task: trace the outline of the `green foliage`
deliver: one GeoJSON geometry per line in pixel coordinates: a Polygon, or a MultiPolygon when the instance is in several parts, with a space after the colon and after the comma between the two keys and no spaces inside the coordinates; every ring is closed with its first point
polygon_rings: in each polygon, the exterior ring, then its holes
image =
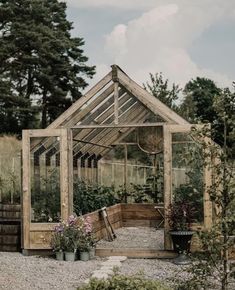
{"type": "Polygon", "coordinates": [[[77,180],[74,184],[74,210],[77,215],[83,214],[94,211],[101,208],[105,206],[110,206],[115,204],[119,202],[119,200],[116,193],[115,192],[114,187],[110,187],[98,185],[91,185],[87,184],[83,181],[77,180]]]}
{"type": "Polygon", "coordinates": [[[200,122],[205,123],[211,123],[212,129],[212,139],[217,143],[223,147],[224,139],[223,129],[224,118],[226,115],[227,123],[227,130],[232,137],[227,136],[227,146],[232,150],[231,155],[233,159],[235,155],[234,134],[234,126],[235,118],[234,114],[235,108],[235,93],[232,93],[228,88],[222,89],[218,88],[213,80],[198,77],[194,80],[192,80],[187,83],[184,90],[185,98],[181,105],[179,110],[180,114],[191,122],[194,123],[200,122]]]}
{"type": "Polygon", "coordinates": [[[181,168],[185,170],[186,180],[184,184],[180,184],[178,187],[174,188],[173,195],[176,202],[184,201],[188,203],[193,207],[197,209],[194,214],[194,221],[201,222],[203,221],[203,195],[204,189],[203,168],[202,147],[197,140],[193,139],[191,135],[183,136],[181,134],[177,136],[177,140],[184,137],[184,142],[190,142],[186,143],[173,144],[173,166],[177,168],[181,168]]]}
{"type": "Polygon", "coordinates": [[[173,84],[171,88],[169,88],[169,83],[168,79],[164,80],[163,75],[162,73],[158,73],[154,74],[150,73],[150,84],[148,81],[145,85],[144,83],[144,88],[147,90],[154,96],[164,103],[170,108],[174,110],[178,109],[175,103],[178,99],[178,95],[181,90],[178,85],[177,85],[173,83],[173,84]]]}
{"type": "Polygon", "coordinates": [[[184,89],[185,99],[181,107],[183,116],[185,113],[186,115],[184,116],[192,122],[194,122],[199,119],[202,122],[208,122],[212,123],[216,118],[216,113],[213,107],[213,102],[215,97],[220,94],[220,90],[212,80],[205,78],[198,77],[194,80],[190,81],[186,84],[184,89]],[[186,104],[194,104],[191,106],[186,106],[186,104]]]}
{"type": "Polygon", "coordinates": [[[169,290],[171,289],[160,282],[156,280],[148,280],[139,275],[129,276],[127,276],[116,274],[111,277],[107,279],[100,279],[102,280],[95,279],[91,279],[88,285],[82,286],[77,289],[80,290],[117,290],[121,289],[132,290],[165,290],[169,290]]]}
{"type": "Polygon", "coordinates": [[[32,221],[37,222],[53,222],[51,221],[58,222],[61,216],[60,197],[60,190],[59,177],[57,172],[53,172],[48,179],[43,179],[40,185],[40,189],[36,187],[32,189],[31,197],[31,201],[33,212],[33,217],[32,221]]]}
{"type": "Polygon", "coordinates": [[[0,61],[1,65],[0,74],[0,132],[8,132],[21,133],[22,128],[34,128],[37,124],[39,115],[41,118],[41,127],[45,127],[81,96],[81,89],[83,89],[88,85],[83,77],[92,77],[94,73],[94,68],[86,65],[87,59],[81,47],[85,44],[82,38],[75,38],[71,37],[72,23],[66,19],[66,3],[56,0],[3,0],[0,5],[1,24],[0,29],[0,61]]]}
{"type": "MultiPolygon", "coordinates": [[[[213,201],[215,207],[213,225],[211,229],[207,230],[200,234],[200,240],[204,254],[203,258],[199,257],[194,264],[194,269],[191,269],[192,277],[187,283],[198,284],[198,287],[205,284],[204,288],[193,288],[196,289],[208,289],[208,284],[217,281],[221,286],[221,290],[227,290],[229,284],[233,278],[234,274],[229,264],[229,250],[235,243],[234,235],[235,215],[234,211],[235,193],[235,179],[234,160],[231,153],[234,145],[234,133],[229,129],[235,117],[230,110],[230,104],[234,109],[234,104],[231,100],[234,102],[235,96],[225,96],[224,93],[216,97],[216,101],[213,105],[215,109],[220,115],[222,121],[223,128],[222,132],[223,136],[223,145],[221,148],[209,138],[212,134],[210,128],[206,125],[200,130],[193,130],[194,137],[200,140],[202,148],[202,156],[204,161],[203,165],[208,167],[212,173],[212,184],[206,189],[209,194],[211,201],[213,201]],[[230,99],[228,103],[223,100],[230,99]],[[232,142],[227,144],[227,141],[232,142]]],[[[212,131],[217,129],[212,128],[212,131]]]]}

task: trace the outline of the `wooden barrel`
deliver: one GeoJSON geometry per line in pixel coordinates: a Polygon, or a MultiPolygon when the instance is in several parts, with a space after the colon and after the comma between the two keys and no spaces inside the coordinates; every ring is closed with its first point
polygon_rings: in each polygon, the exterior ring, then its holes
{"type": "Polygon", "coordinates": [[[12,252],[21,250],[21,205],[17,204],[0,204],[0,251],[10,251],[12,252]]]}

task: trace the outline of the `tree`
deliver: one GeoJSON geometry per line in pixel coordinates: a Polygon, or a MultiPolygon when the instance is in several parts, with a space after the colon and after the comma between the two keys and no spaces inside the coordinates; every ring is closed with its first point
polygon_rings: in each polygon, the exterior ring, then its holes
{"type": "Polygon", "coordinates": [[[161,101],[169,107],[174,110],[177,110],[177,106],[175,103],[178,99],[178,95],[181,90],[177,84],[173,83],[171,88],[169,87],[169,83],[168,79],[164,80],[163,75],[161,72],[159,73],[155,73],[155,75],[151,73],[149,74],[150,76],[150,83],[148,82],[147,81],[145,85],[144,83],[144,88],[161,101]]]}
{"type": "Polygon", "coordinates": [[[40,114],[40,126],[44,128],[81,96],[81,90],[87,86],[86,77],[91,78],[94,73],[94,66],[88,66],[86,63],[88,59],[81,48],[84,44],[83,38],[75,38],[71,37],[72,23],[66,19],[66,4],[57,0],[0,0],[0,58],[1,65],[0,74],[0,103],[1,113],[0,117],[4,124],[14,124],[8,131],[16,133],[20,133],[23,128],[29,128],[36,120],[36,109],[40,114]]]}
{"type": "MultiPolygon", "coordinates": [[[[195,138],[202,140],[203,150],[203,156],[205,161],[204,165],[209,167],[212,172],[212,184],[207,189],[211,200],[214,204],[216,217],[215,216],[213,225],[211,229],[200,233],[201,242],[204,253],[202,257],[197,258],[191,269],[192,277],[184,286],[185,288],[180,287],[179,289],[208,289],[212,287],[209,283],[219,282],[222,290],[227,290],[233,274],[235,274],[230,266],[229,255],[229,249],[235,244],[235,169],[233,156],[235,140],[235,130],[230,130],[231,126],[235,121],[235,93],[231,93],[228,89],[224,89],[215,98],[212,106],[215,112],[222,122],[223,143],[221,147],[210,139],[204,139],[204,137],[211,137],[211,132],[206,125],[202,131],[194,131],[195,138]]],[[[215,130],[212,126],[212,131],[215,130]]]]}
{"type": "Polygon", "coordinates": [[[184,93],[186,97],[182,105],[183,109],[181,113],[188,112],[188,116],[191,121],[199,120],[206,123],[207,122],[212,123],[216,119],[217,115],[213,106],[214,98],[219,95],[221,91],[212,80],[205,78],[201,77],[197,77],[195,80],[191,80],[186,84],[184,89],[184,93]],[[194,105],[186,108],[186,104],[190,103],[194,105]],[[192,109],[189,112],[188,109],[192,109]]]}
{"type": "Polygon", "coordinates": [[[196,79],[188,82],[185,86],[184,91],[185,97],[180,107],[179,111],[181,115],[194,124],[196,122],[209,123],[213,124],[213,134],[212,139],[222,146],[223,143],[221,134],[222,124],[220,118],[219,120],[215,109],[213,105],[215,97],[221,94],[221,89],[217,87],[215,83],[211,80],[206,78],[197,77],[196,79]]]}

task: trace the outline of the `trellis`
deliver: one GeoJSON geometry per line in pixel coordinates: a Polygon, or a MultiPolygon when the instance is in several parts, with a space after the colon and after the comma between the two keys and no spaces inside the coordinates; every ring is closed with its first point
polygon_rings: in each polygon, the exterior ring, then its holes
{"type": "MultiPolygon", "coordinates": [[[[34,183],[38,182],[36,177],[40,175],[40,156],[44,153],[46,157],[45,166],[50,167],[53,157],[60,171],[61,218],[66,219],[73,211],[73,172],[80,167],[84,175],[95,181],[98,181],[98,168],[100,159],[117,144],[122,144],[124,138],[137,128],[163,127],[164,188],[164,206],[166,210],[172,199],[172,133],[189,133],[193,125],[189,123],[136,83],[116,65],[112,65],[112,70],[82,97],[45,129],[31,130],[23,130],[23,196],[22,200],[23,210],[23,247],[25,251],[50,248],[50,235],[55,223],[37,223],[31,222],[32,209],[31,204],[31,173],[32,169],[31,158],[33,155],[34,183]],[[157,122],[148,122],[148,117],[153,115],[157,117],[157,122]]],[[[204,197],[204,227],[210,227],[212,222],[212,205],[205,189],[204,197]]],[[[165,219],[165,249],[171,249],[171,242],[168,234],[169,226],[165,219]]],[[[204,168],[204,182],[209,186],[211,173],[209,168],[204,168]]]]}

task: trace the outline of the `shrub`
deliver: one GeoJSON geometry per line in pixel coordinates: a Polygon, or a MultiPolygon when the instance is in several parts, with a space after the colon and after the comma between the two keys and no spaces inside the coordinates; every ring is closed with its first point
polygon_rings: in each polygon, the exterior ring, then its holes
{"type": "Polygon", "coordinates": [[[89,284],[86,285],[78,288],[80,290],[117,290],[122,289],[135,290],[139,289],[148,290],[170,290],[170,288],[164,285],[160,282],[155,280],[148,280],[144,278],[140,275],[128,276],[116,274],[111,277],[107,279],[103,279],[99,280],[94,278],[90,280],[89,284]]]}
{"type": "Polygon", "coordinates": [[[113,187],[109,187],[100,185],[90,185],[86,183],[83,181],[78,180],[78,181],[74,183],[74,210],[77,215],[84,214],[91,212],[92,212],[105,206],[110,206],[115,204],[119,202],[119,200],[115,191],[113,187]]]}

